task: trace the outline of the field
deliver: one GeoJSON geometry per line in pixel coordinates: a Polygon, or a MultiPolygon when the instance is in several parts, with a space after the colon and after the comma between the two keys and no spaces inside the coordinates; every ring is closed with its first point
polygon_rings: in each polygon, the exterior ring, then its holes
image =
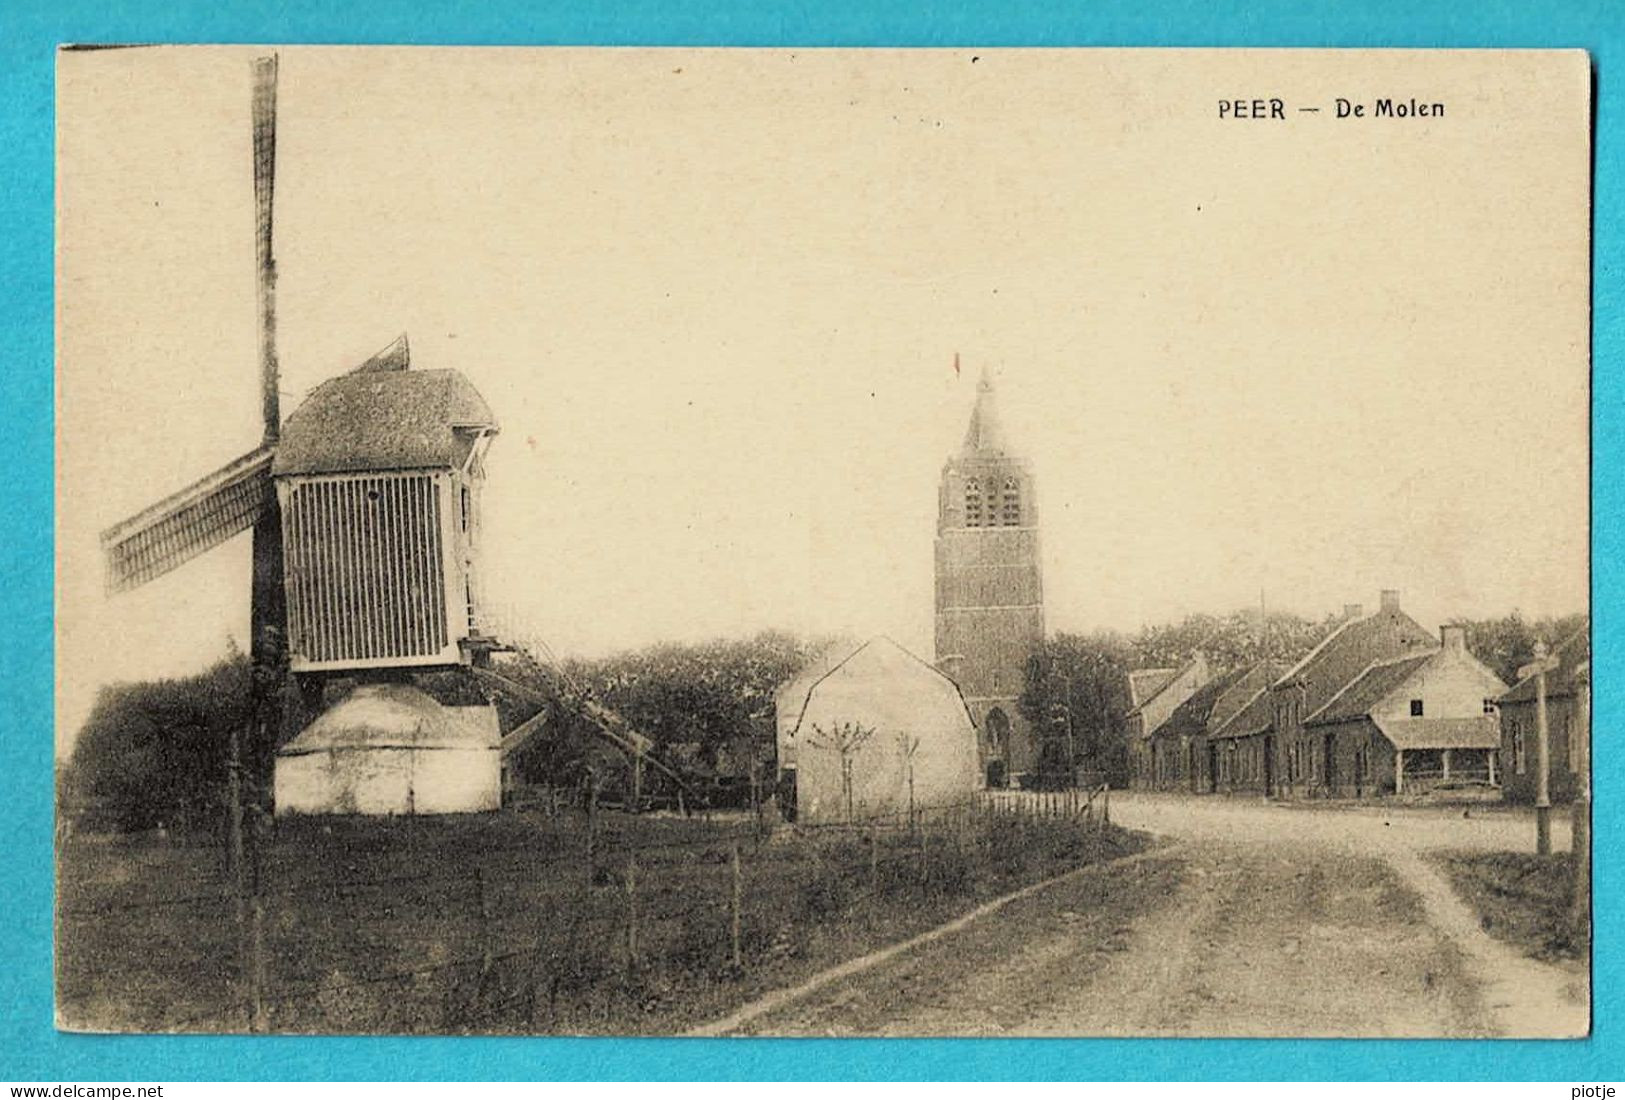
{"type": "Polygon", "coordinates": [[[302,1033],[426,1033],[672,1034],[706,1021],[762,993],[950,918],[981,902],[1068,869],[1138,851],[1146,839],[1103,823],[1078,800],[1058,796],[1039,800],[984,799],[924,815],[915,826],[893,819],[832,827],[759,829],[747,814],[707,819],[598,812],[590,829],[582,809],[418,819],[293,819],[279,823],[267,857],[258,950],[244,949],[219,845],[151,836],[75,835],[58,849],[58,1022],[81,1030],[242,1031],[254,1023],[252,975],[258,960],[261,1025],[272,1031],[302,1033]]]}

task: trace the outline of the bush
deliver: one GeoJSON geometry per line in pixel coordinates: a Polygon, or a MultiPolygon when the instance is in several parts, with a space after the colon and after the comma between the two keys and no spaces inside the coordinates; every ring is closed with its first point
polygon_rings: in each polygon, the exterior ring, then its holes
{"type": "Polygon", "coordinates": [[[242,728],[248,715],[249,664],[240,653],[235,653],[200,674],[185,678],[105,687],[78,738],[62,779],[63,812],[76,814],[92,827],[137,831],[164,826],[184,831],[214,827],[223,819],[230,738],[234,727],[242,728]]]}

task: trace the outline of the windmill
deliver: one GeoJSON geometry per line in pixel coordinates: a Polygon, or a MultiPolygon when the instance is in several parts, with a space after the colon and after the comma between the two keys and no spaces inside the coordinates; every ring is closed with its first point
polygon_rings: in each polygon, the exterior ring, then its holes
{"type": "Polygon", "coordinates": [[[495,670],[493,654],[515,655],[538,680],[549,677],[530,654],[548,652],[544,644],[516,646],[497,639],[482,605],[480,558],[484,457],[498,431],[497,419],[472,385],[455,370],[413,370],[405,336],[359,366],[316,387],[284,423],[279,402],[273,246],[277,59],[271,56],[253,61],[252,138],[258,284],[259,370],[263,432],[257,448],[107,530],[102,537],[109,593],[125,592],[170,572],[252,528],[251,631],[251,721],[232,744],[232,848],[242,869],[245,771],[262,788],[282,725],[286,675],[295,677],[307,713],[322,709],[326,681],[338,676],[402,679],[411,672],[456,667],[469,668],[484,687],[539,709],[491,750],[507,757],[548,730],[551,715],[564,705],[626,756],[638,776],[646,762],[681,786],[682,778],[649,755],[653,742],[582,691],[539,691],[495,670]]]}

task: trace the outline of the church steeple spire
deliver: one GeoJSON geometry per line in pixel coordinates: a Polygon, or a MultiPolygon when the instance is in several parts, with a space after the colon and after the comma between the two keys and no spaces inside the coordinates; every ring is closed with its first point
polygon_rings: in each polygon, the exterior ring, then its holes
{"type": "Polygon", "coordinates": [[[975,403],[961,449],[947,458],[939,485],[935,561],[936,661],[956,681],[978,726],[980,757],[986,783],[995,788],[1038,769],[1039,738],[1019,708],[1027,661],[1044,639],[1043,589],[1033,471],[1028,460],[1010,451],[997,415],[993,380],[984,366],[977,382],[975,403]]]}
{"type": "Polygon", "coordinates": [[[1003,454],[1008,450],[997,414],[993,383],[985,364],[981,370],[977,388],[977,398],[962,446],[962,454],[1003,454]]]}

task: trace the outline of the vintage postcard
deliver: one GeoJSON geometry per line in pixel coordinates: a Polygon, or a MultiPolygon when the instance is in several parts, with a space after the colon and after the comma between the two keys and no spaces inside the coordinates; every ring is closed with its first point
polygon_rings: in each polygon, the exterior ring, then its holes
{"type": "Polygon", "coordinates": [[[1582,1037],[1590,1030],[1589,378],[1590,60],[1579,51],[267,48],[65,48],[58,57],[57,1026],[88,1031],[566,1035],[1582,1037]]]}

